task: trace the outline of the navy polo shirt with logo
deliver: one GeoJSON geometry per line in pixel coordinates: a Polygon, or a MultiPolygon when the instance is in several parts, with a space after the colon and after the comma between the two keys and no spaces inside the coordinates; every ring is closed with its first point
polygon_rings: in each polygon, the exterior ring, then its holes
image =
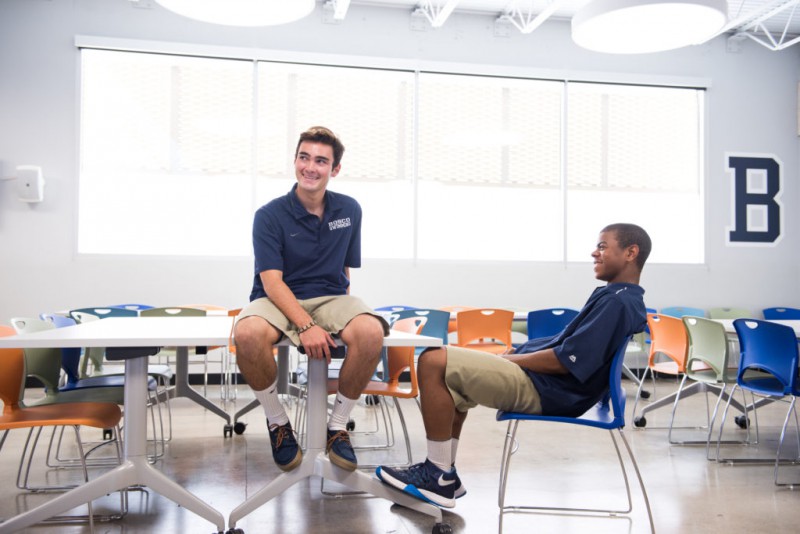
{"type": "Polygon", "coordinates": [[[255,215],[253,229],[253,241],[255,260],[255,272],[250,301],[267,296],[260,278],[260,273],[267,270],[278,270],[283,272],[283,280],[299,300],[317,297],[346,294],[350,282],[345,273],[345,267],[358,268],[361,263],[360,242],[361,208],[356,200],[348,196],[329,191],[325,192],[325,207],[322,220],[307,211],[297,199],[296,183],[287,195],[275,199],[260,208],[255,215]]]}
{"type": "Polygon", "coordinates": [[[579,314],[562,332],[553,337],[530,340],[518,348],[515,352],[521,354],[552,348],[560,362],[569,372],[563,375],[543,374],[526,370],[540,395],[542,403],[542,413],[546,415],[579,416],[600,401],[608,389],[608,379],[613,356],[621,343],[635,333],[643,331],[646,324],[646,309],[643,301],[644,289],[636,284],[615,283],[596,288],[579,314]]]}

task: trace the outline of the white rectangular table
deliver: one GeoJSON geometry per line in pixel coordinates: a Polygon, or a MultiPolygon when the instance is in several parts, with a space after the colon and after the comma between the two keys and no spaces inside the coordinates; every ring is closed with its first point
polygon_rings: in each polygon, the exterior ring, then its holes
{"type": "Polygon", "coordinates": [[[186,348],[191,346],[227,344],[230,332],[232,317],[133,317],[129,318],[110,318],[52,330],[0,338],[0,347],[17,348],[36,348],[105,347],[111,355],[125,353],[124,430],[123,460],[120,466],[35,508],[0,523],[0,533],[14,532],[116,491],[135,485],[146,486],[214,524],[220,534],[225,528],[225,520],[221,513],[163,474],[148,463],[146,436],[147,357],[156,354],[161,346],[174,346],[186,348]]]}
{"type": "MultiPolygon", "coordinates": [[[[14,532],[116,491],[135,485],[146,486],[214,524],[220,533],[225,530],[225,520],[221,513],[163,474],[148,463],[146,453],[147,356],[155,355],[162,346],[190,347],[228,344],[233,317],[207,316],[203,317],[149,317],[111,318],[57,329],[0,338],[0,348],[106,347],[112,356],[125,356],[125,422],[123,460],[121,465],[93,480],[32,509],[0,523],[0,534],[14,532]]],[[[231,525],[293,484],[312,475],[322,476],[352,488],[368,492],[432,516],[441,522],[441,510],[384,485],[375,478],[360,472],[348,472],[332,465],[325,455],[325,420],[327,404],[327,363],[323,360],[312,360],[309,366],[308,448],[300,466],[290,473],[285,473],[235,509],[230,516],[231,525]]],[[[439,346],[442,340],[393,331],[384,341],[384,346],[439,346]]],[[[278,351],[288,351],[288,345],[284,344],[278,351]]]]}

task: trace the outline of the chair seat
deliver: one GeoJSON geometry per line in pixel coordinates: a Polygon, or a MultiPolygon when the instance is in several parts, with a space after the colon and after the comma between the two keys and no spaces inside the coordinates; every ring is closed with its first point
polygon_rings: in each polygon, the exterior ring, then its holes
{"type": "Polygon", "coordinates": [[[496,415],[496,420],[501,421],[512,420],[516,419],[521,420],[532,420],[537,421],[566,423],[610,430],[616,429],[624,426],[624,421],[615,418],[609,404],[607,403],[599,403],[593,407],[579,417],[556,416],[536,414],[528,414],[513,412],[508,412],[499,410],[496,415]]]}
{"type": "MultiPolygon", "coordinates": [[[[77,382],[66,385],[58,390],[61,392],[84,389],[108,387],[122,387],[125,383],[125,379],[124,375],[99,375],[82,379],[77,382]]],[[[148,391],[155,391],[157,387],[157,381],[152,376],[148,378],[148,391]]]]}
{"type": "Polygon", "coordinates": [[[76,403],[47,405],[43,406],[25,407],[0,416],[0,429],[6,430],[39,426],[70,425],[89,426],[99,428],[113,428],[118,424],[121,418],[121,409],[114,403],[77,402],[76,403]]]}

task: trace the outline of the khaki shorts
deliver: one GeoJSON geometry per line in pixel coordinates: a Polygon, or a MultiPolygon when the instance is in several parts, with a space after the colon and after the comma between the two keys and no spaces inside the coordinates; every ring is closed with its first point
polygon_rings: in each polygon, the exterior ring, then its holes
{"type": "MultiPolygon", "coordinates": [[[[331,334],[339,334],[355,316],[365,314],[372,315],[381,321],[385,336],[389,336],[389,326],[385,319],[370,308],[360,298],[349,295],[342,295],[340,296],[328,296],[298,301],[305,311],[311,316],[315,323],[331,334]]],[[[290,339],[296,346],[300,345],[298,326],[291,323],[277,307],[267,298],[259,298],[246,305],[237,317],[236,321],[251,316],[260,316],[290,339]]]]}
{"type": "Polygon", "coordinates": [[[445,373],[445,382],[455,402],[456,409],[461,413],[478,405],[504,410],[532,414],[541,414],[542,409],[540,396],[532,381],[519,365],[494,354],[447,345],[447,361],[445,373]]]}

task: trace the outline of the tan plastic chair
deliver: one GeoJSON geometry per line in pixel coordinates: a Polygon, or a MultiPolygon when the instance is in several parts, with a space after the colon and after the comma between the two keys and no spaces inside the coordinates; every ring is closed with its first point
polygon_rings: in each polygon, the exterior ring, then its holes
{"type": "Polygon", "coordinates": [[[515,312],[508,310],[488,308],[460,311],[457,316],[457,341],[456,346],[497,354],[501,354],[512,347],[512,325],[515,312]]]}
{"type": "MultiPolygon", "coordinates": [[[[100,429],[113,428],[117,445],[117,462],[122,457],[119,448],[119,424],[122,414],[120,409],[116,404],[104,402],[80,402],[27,407],[23,402],[25,374],[25,357],[23,349],[0,349],[0,399],[3,403],[3,412],[0,418],[0,430],[4,431],[0,445],[0,449],[10,430],[28,428],[32,434],[34,428],[68,426],[74,427],[84,481],[88,481],[88,472],[86,464],[86,456],[80,436],[80,426],[86,426],[100,429]]],[[[88,505],[89,516],[52,518],[58,521],[81,519],[94,520],[91,501],[88,505]]],[[[15,335],[14,329],[0,324],[0,336],[15,335]]],[[[121,494],[121,513],[112,517],[118,519],[126,512],[125,499],[121,494]]],[[[58,487],[36,488],[37,489],[68,489],[76,486],[63,485],[58,487]]],[[[19,482],[24,467],[21,461],[17,477],[19,482]]],[[[31,458],[27,460],[29,472],[31,458]]],[[[23,462],[25,454],[23,450],[23,462]]]]}

